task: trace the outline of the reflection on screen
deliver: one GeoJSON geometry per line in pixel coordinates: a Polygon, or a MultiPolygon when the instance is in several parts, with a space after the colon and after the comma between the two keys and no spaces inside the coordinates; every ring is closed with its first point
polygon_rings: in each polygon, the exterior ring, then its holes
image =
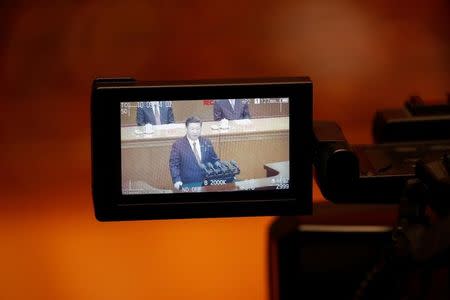
{"type": "Polygon", "coordinates": [[[253,98],[251,99],[218,99],[142,101],[132,100],[120,103],[121,125],[122,194],[150,194],[196,192],[220,192],[289,189],[289,98],[253,98]]]}

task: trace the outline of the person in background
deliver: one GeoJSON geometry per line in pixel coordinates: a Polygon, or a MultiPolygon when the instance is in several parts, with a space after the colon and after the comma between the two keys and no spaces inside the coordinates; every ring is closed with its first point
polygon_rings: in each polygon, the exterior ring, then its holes
{"type": "Polygon", "coordinates": [[[246,119],[250,119],[250,114],[248,104],[248,100],[244,99],[227,99],[223,100],[219,99],[214,101],[214,120],[217,121],[224,119],[233,120],[246,119]]]}
{"type": "Polygon", "coordinates": [[[137,107],[136,122],[138,126],[143,126],[147,124],[157,125],[164,124],[174,123],[174,117],[172,109],[172,105],[171,101],[147,101],[143,103],[142,107],[137,107]]]}

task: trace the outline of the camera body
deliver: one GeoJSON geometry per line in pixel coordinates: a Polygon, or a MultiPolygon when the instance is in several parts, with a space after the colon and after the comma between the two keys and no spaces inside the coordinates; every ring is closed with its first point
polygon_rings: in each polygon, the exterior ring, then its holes
{"type": "Polygon", "coordinates": [[[372,130],[373,138],[376,143],[397,143],[404,142],[448,140],[450,133],[450,94],[447,94],[447,101],[442,101],[431,104],[426,104],[420,96],[412,96],[404,103],[404,107],[396,109],[389,109],[377,111],[374,117],[372,130]]]}
{"type": "Polygon", "coordinates": [[[350,145],[336,122],[312,121],[312,83],[307,77],[293,78],[168,82],[145,82],[127,78],[106,78],[94,80],[91,101],[93,193],[96,215],[99,220],[114,220],[255,215],[310,214],[312,201],[311,188],[311,161],[315,167],[315,177],[322,192],[327,199],[337,203],[360,203],[362,198],[367,203],[398,203],[407,181],[415,177],[415,165],[418,160],[437,160],[450,150],[450,112],[448,103],[428,106],[418,97],[411,97],[402,109],[380,111],[376,113],[373,126],[375,145],[350,145]],[[195,137],[201,146],[189,146],[189,118],[197,119],[199,133],[195,137]]]}
{"type": "Polygon", "coordinates": [[[369,145],[350,145],[336,122],[314,121],[314,160],[316,180],[322,192],[327,199],[336,203],[354,203],[391,204],[398,203],[408,180],[416,177],[416,165],[418,161],[428,162],[442,160],[444,156],[450,152],[450,103],[443,103],[427,105],[418,97],[411,97],[405,104],[403,109],[392,109],[376,111],[372,127],[373,137],[377,144],[369,145]]]}
{"type": "Polygon", "coordinates": [[[403,109],[378,111],[375,116],[373,126],[374,139],[381,143],[370,145],[350,145],[336,122],[314,122],[314,160],[316,181],[325,197],[332,202],[315,203],[313,216],[279,217],[270,225],[269,240],[270,299],[310,298],[306,295],[314,295],[311,299],[321,298],[358,299],[402,299],[417,295],[417,289],[421,289],[423,294],[447,295],[441,298],[448,299],[448,290],[439,290],[440,286],[448,286],[449,223],[450,173],[450,128],[448,128],[449,104],[431,105],[420,104],[420,116],[408,112],[414,104],[410,98],[403,109]],[[438,289],[433,291],[427,290],[431,279],[438,289]],[[434,214],[434,220],[430,220],[426,212],[434,214]],[[422,278],[410,281],[418,273],[422,278]],[[403,116],[394,119],[394,112],[403,116]]]}
{"type": "MultiPolygon", "coordinates": [[[[316,180],[324,196],[329,200],[336,203],[353,203],[394,204],[399,202],[407,181],[416,177],[415,171],[416,163],[420,160],[430,161],[442,159],[445,154],[450,152],[450,136],[445,140],[431,140],[363,145],[350,145],[345,138],[339,126],[334,122],[314,122],[315,138],[315,152],[314,159],[316,180]]],[[[441,135],[450,135],[450,131],[439,131],[441,135]]]]}
{"type": "MultiPolygon", "coordinates": [[[[128,78],[95,79],[92,89],[91,105],[93,198],[97,220],[107,221],[271,215],[285,216],[276,220],[271,226],[269,245],[271,299],[290,299],[304,294],[307,289],[316,296],[348,298],[366,289],[364,277],[392,240],[392,233],[408,227],[391,227],[397,216],[421,226],[426,223],[425,206],[429,206],[445,222],[434,227],[428,237],[434,247],[423,247],[422,241],[413,238],[408,241],[427,250],[413,252],[416,258],[428,258],[448,248],[448,239],[439,239],[440,243],[434,243],[439,236],[447,236],[450,159],[450,129],[448,104],[428,107],[416,98],[410,99],[402,110],[388,110],[377,112],[373,127],[374,139],[380,144],[370,145],[350,145],[336,122],[312,122],[312,82],[307,78],[279,78],[275,79],[167,82],[143,82],[128,78]],[[315,216],[305,216],[312,214],[312,167],[314,163],[317,183],[325,197],[338,205],[328,203],[315,205],[315,216]],[[320,289],[325,282],[329,289],[320,289]]],[[[382,284],[395,282],[399,272],[387,272],[382,284]]],[[[383,289],[375,297],[383,297],[383,289]]]]}

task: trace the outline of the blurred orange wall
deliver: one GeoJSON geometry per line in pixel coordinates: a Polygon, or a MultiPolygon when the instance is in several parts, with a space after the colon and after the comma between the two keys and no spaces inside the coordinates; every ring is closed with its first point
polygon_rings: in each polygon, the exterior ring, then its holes
{"type": "Polygon", "coordinates": [[[272,217],[106,223],[99,223],[94,219],[90,189],[89,99],[91,81],[98,76],[131,76],[147,80],[163,80],[307,75],[314,81],[315,119],[335,119],[341,123],[351,142],[369,142],[370,119],[376,109],[399,107],[408,96],[416,94],[426,99],[442,99],[449,90],[450,76],[450,51],[448,15],[450,4],[447,0],[426,1],[292,1],[22,1],[1,1],[0,8],[0,92],[1,105],[0,132],[1,141],[0,252],[0,298],[13,299],[268,299],[266,252],[267,231],[272,217]]]}

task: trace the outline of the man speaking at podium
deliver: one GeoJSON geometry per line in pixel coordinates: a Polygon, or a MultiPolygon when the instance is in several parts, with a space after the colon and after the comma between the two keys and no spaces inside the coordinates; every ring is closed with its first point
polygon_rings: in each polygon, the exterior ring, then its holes
{"type": "Polygon", "coordinates": [[[180,189],[182,185],[201,186],[205,177],[205,173],[200,166],[200,164],[212,163],[214,165],[219,159],[216,154],[212,144],[210,140],[201,136],[202,122],[198,117],[192,116],[185,121],[187,135],[177,140],[172,146],[169,162],[170,172],[175,189],[180,189]]]}
{"type": "Polygon", "coordinates": [[[221,100],[219,99],[214,101],[214,120],[219,121],[223,119],[233,120],[246,119],[250,119],[250,114],[248,104],[248,100],[244,99],[231,99],[221,100]]]}
{"type": "Polygon", "coordinates": [[[152,101],[150,102],[143,102],[143,106],[137,108],[136,120],[137,126],[143,126],[147,124],[158,125],[172,123],[174,123],[174,117],[170,101],[152,101]]]}

